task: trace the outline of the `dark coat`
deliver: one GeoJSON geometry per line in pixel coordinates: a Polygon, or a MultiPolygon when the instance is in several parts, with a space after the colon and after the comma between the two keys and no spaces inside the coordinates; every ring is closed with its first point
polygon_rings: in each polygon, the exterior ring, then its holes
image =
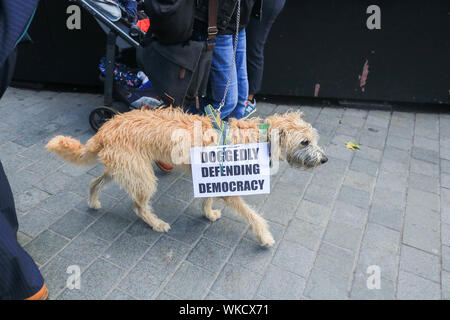
{"type": "MultiPolygon", "coordinates": [[[[236,20],[235,14],[236,10],[237,0],[219,0],[219,5],[217,25],[219,30],[219,34],[229,34],[234,33],[236,20]]],[[[241,0],[241,9],[240,28],[246,27],[252,15],[259,18],[261,13],[263,0],[241,0]]],[[[197,0],[195,19],[206,26],[208,22],[208,0],[197,0]]]]}

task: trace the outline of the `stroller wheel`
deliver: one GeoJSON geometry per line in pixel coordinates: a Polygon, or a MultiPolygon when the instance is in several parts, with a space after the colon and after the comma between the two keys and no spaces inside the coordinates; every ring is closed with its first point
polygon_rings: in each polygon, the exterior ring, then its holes
{"type": "Polygon", "coordinates": [[[90,113],[89,118],[89,122],[91,126],[94,131],[98,131],[103,124],[110,119],[115,115],[118,114],[118,111],[112,108],[103,106],[104,107],[100,107],[96,108],[90,113]]]}

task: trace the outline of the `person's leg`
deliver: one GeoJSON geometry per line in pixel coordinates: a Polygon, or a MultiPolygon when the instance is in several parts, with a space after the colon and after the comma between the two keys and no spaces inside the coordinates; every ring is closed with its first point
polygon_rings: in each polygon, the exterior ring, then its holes
{"type": "MultiPolygon", "coordinates": [[[[231,35],[217,35],[216,42],[214,49],[211,68],[208,85],[208,101],[217,109],[223,98],[228,79],[232,65],[233,47],[233,39],[231,35]]],[[[238,90],[236,72],[232,71],[231,80],[223,107],[222,107],[220,116],[223,119],[229,116],[236,107],[238,99],[238,90]]]]}
{"type": "Polygon", "coordinates": [[[235,67],[237,75],[237,83],[238,95],[237,104],[234,110],[229,116],[239,119],[243,117],[245,112],[245,108],[248,95],[248,84],[247,69],[246,46],[246,31],[244,28],[239,34],[237,46],[236,55],[235,67]]]}
{"type": "Polygon", "coordinates": [[[251,18],[247,27],[247,62],[249,86],[249,98],[253,100],[253,95],[259,92],[262,83],[264,64],[264,47],[269,33],[274,22],[281,11],[285,4],[285,0],[264,0],[261,19],[251,18]]]}
{"type": "Polygon", "coordinates": [[[45,289],[44,280],[38,268],[32,259],[20,245],[17,241],[17,235],[18,225],[13,196],[9,183],[3,169],[0,161],[0,300],[20,299],[21,300],[29,298],[35,295],[45,289]]]}

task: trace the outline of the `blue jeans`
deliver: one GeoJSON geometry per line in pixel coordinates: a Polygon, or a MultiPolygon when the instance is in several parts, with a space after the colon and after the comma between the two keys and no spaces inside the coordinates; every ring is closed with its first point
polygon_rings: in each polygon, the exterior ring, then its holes
{"type": "MultiPolygon", "coordinates": [[[[239,119],[243,117],[248,94],[247,60],[246,57],[246,33],[244,28],[239,34],[235,65],[232,73],[231,80],[224,105],[221,110],[221,119],[231,117],[239,119]]],[[[234,46],[234,35],[217,35],[216,42],[213,54],[208,86],[207,100],[217,109],[223,97],[229,74],[232,65],[232,61],[234,46]]]]}

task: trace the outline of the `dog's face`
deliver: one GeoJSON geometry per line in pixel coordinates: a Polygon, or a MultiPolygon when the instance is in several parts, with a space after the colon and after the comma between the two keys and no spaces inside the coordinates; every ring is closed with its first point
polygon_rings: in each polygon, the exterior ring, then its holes
{"type": "Polygon", "coordinates": [[[271,133],[275,129],[279,131],[279,137],[281,152],[286,158],[287,162],[294,167],[312,168],[329,161],[324,152],[318,145],[318,141],[319,137],[317,131],[308,123],[301,118],[302,113],[297,111],[295,112],[289,112],[282,115],[276,115],[272,116],[267,119],[270,124],[271,133]]]}

